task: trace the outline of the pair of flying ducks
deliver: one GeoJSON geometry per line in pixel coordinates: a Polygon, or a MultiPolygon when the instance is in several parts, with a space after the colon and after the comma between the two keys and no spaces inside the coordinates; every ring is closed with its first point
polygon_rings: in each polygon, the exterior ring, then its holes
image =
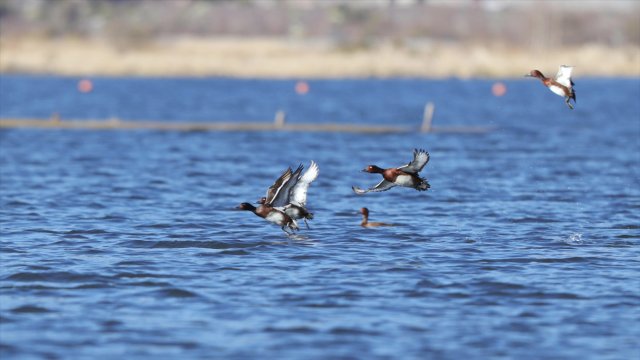
{"type": "MultiPolygon", "coordinates": [[[[319,166],[312,160],[309,169],[303,174],[304,165],[300,165],[294,172],[288,167],[282,174],[268,189],[266,195],[258,201],[258,207],[246,202],[239,205],[237,209],[250,211],[268,221],[280,226],[283,231],[289,234],[300,229],[296,220],[303,219],[308,228],[307,219],[313,219],[313,214],[307,210],[306,205],[308,189],[310,185],[317,177],[319,173],[319,166]]],[[[420,177],[419,173],[429,161],[428,151],[415,149],[413,160],[406,165],[396,168],[383,169],[375,165],[370,165],[362,171],[373,173],[378,173],[382,175],[382,181],[373,187],[364,190],[354,186],[353,191],[357,194],[363,194],[369,192],[379,192],[388,190],[395,186],[408,187],[421,191],[428,190],[430,186],[427,180],[420,177]]],[[[362,213],[365,217],[362,226],[383,226],[382,223],[368,223],[368,211],[363,208],[362,213]]]]}

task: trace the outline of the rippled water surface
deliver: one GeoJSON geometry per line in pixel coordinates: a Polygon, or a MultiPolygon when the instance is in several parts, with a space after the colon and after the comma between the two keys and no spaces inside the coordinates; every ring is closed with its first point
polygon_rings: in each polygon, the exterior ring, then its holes
{"type": "Polygon", "coordinates": [[[0,118],[48,117],[55,111],[63,118],[118,118],[187,121],[269,121],[279,108],[288,111],[288,121],[418,126],[425,101],[435,101],[435,126],[490,125],[496,130],[485,134],[420,133],[372,135],[342,133],[102,131],[5,129],[0,131],[0,270],[0,354],[2,358],[247,358],[278,359],[567,358],[630,359],[640,357],[640,104],[640,82],[636,79],[576,79],[578,103],[573,112],[537,81],[507,80],[508,93],[500,98],[490,95],[491,80],[310,80],[311,91],[305,97],[294,94],[294,80],[169,79],[96,78],[91,94],[78,94],[75,78],[4,76],[0,78],[0,118]],[[231,210],[241,202],[257,200],[285,167],[316,160],[322,173],[310,188],[309,207],[315,214],[310,227],[293,237],[250,213],[231,210]],[[384,193],[354,195],[350,187],[377,184],[379,176],[360,172],[365,165],[396,166],[409,162],[414,147],[427,148],[432,157],[424,172],[433,187],[427,192],[396,188],[384,193]],[[360,227],[358,209],[369,207],[372,221],[396,222],[397,227],[370,229],[360,227]]]}

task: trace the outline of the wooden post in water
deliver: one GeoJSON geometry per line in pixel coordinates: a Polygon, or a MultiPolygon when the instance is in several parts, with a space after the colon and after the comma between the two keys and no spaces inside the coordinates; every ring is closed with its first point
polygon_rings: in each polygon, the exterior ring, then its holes
{"type": "Polygon", "coordinates": [[[431,131],[433,116],[435,107],[433,103],[432,102],[428,102],[425,106],[424,110],[422,126],[421,127],[421,132],[427,132],[431,131]]]}
{"type": "Polygon", "coordinates": [[[276,128],[283,128],[285,124],[286,117],[286,113],[282,110],[278,110],[275,115],[274,124],[276,128]]]}

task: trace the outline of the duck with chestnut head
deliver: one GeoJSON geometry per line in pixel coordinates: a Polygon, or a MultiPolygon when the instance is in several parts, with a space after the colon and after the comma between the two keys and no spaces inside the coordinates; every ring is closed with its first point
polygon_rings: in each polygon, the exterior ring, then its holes
{"type": "Polygon", "coordinates": [[[355,186],[351,187],[356,194],[364,194],[368,192],[380,192],[385,191],[397,186],[413,188],[419,191],[423,191],[429,189],[430,185],[426,179],[420,177],[419,173],[428,162],[430,157],[427,151],[420,149],[414,149],[413,160],[406,165],[396,168],[389,168],[385,169],[381,168],[376,165],[370,165],[363,169],[364,172],[381,174],[383,178],[381,182],[374,186],[368,189],[362,189],[355,186]]]}
{"type": "Polygon", "coordinates": [[[574,88],[574,84],[571,77],[573,66],[561,65],[555,78],[547,78],[538,70],[532,70],[524,77],[532,77],[540,79],[541,81],[549,90],[558,95],[564,97],[565,102],[570,109],[574,109],[574,105],[570,104],[570,100],[576,101],[576,97],[574,88]]]}
{"type": "MultiPolygon", "coordinates": [[[[260,206],[256,207],[249,203],[243,202],[235,209],[253,212],[256,215],[272,223],[279,225],[284,232],[290,235],[296,230],[300,230],[298,226],[294,219],[293,219],[283,211],[275,208],[269,203],[260,204],[260,206]]],[[[291,169],[287,169],[274,183],[267,191],[267,199],[277,196],[278,192],[282,190],[283,185],[292,177],[291,169]]]]}
{"type": "MultiPolygon", "coordinates": [[[[306,207],[308,189],[310,185],[317,177],[319,173],[319,166],[312,160],[311,165],[303,175],[302,172],[304,166],[300,165],[283,183],[280,189],[269,196],[261,198],[258,202],[260,204],[267,204],[273,206],[274,208],[282,211],[294,220],[303,219],[308,229],[309,227],[307,220],[313,219],[313,215],[306,207]]],[[[291,170],[289,167],[288,172],[291,170]]]]}
{"type": "Polygon", "coordinates": [[[362,219],[361,226],[364,227],[379,227],[396,226],[395,224],[380,222],[369,222],[369,212],[368,208],[364,207],[362,208],[361,208],[360,212],[363,216],[363,221],[362,219]]]}

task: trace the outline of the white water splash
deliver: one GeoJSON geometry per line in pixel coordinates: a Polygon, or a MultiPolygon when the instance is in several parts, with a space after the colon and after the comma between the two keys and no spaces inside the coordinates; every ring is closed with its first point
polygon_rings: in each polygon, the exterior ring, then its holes
{"type": "Polygon", "coordinates": [[[571,233],[568,237],[563,240],[564,243],[571,245],[583,245],[584,241],[581,233],[573,232],[575,233],[571,233]]]}

